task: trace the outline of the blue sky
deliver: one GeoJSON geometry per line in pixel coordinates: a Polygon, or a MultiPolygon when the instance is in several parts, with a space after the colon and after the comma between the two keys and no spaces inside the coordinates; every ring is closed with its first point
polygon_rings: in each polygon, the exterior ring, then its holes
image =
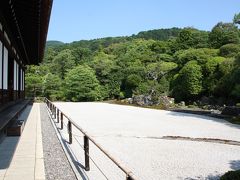
{"type": "Polygon", "coordinates": [[[235,13],[240,12],[240,0],[54,0],[48,35],[48,40],[57,40],[65,42],[70,42],[84,39],[88,40],[97,38],[113,36],[123,36],[136,34],[140,31],[155,29],[177,27],[194,27],[203,30],[210,30],[216,23],[221,21],[226,22],[231,22],[235,13]]]}

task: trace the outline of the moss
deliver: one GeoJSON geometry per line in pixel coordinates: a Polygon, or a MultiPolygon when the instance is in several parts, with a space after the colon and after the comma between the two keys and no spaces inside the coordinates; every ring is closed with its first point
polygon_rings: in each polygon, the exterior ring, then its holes
{"type": "Polygon", "coordinates": [[[188,108],[192,108],[193,109],[198,107],[195,105],[188,105],[188,108]]]}

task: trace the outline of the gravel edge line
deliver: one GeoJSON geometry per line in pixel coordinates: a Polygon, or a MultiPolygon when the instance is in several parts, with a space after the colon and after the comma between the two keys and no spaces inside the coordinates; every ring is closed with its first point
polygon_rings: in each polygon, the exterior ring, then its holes
{"type": "Polygon", "coordinates": [[[42,131],[43,151],[44,159],[45,171],[45,175],[47,180],[52,180],[56,179],[61,180],[77,180],[76,174],[73,170],[71,165],[65,153],[54,128],[50,118],[49,117],[48,112],[44,104],[40,104],[41,121],[42,131]]]}

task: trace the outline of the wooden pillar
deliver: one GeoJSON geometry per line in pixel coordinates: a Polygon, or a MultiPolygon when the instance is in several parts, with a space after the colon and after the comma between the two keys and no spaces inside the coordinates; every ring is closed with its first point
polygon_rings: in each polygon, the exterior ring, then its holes
{"type": "Polygon", "coordinates": [[[2,44],[2,46],[0,50],[1,51],[2,65],[0,70],[1,76],[1,81],[2,83],[0,87],[0,93],[1,91],[0,96],[0,100],[1,98],[0,103],[3,104],[4,104],[3,99],[3,60],[4,56],[3,47],[3,42],[1,42],[2,44]]]}
{"type": "Polygon", "coordinates": [[[2,73],[1,71],[2,75],[2,88],[1,86],[2,92],[2,103],[4,104],[5,103],[4,92],[3,88],[4,84],[4,44],[2,44],[2,73]]]}

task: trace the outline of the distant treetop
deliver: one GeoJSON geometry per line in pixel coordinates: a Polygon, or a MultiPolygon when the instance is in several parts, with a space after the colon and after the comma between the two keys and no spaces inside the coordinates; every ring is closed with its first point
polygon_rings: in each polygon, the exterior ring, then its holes
{"type": "Polygon", "coordinates": [[[61,45],[65,44],[64,43],[60,41],[50,40],[51,41],[47,41],[46,46],[46,48],[51,47],[55,47],[61,45]]]}

